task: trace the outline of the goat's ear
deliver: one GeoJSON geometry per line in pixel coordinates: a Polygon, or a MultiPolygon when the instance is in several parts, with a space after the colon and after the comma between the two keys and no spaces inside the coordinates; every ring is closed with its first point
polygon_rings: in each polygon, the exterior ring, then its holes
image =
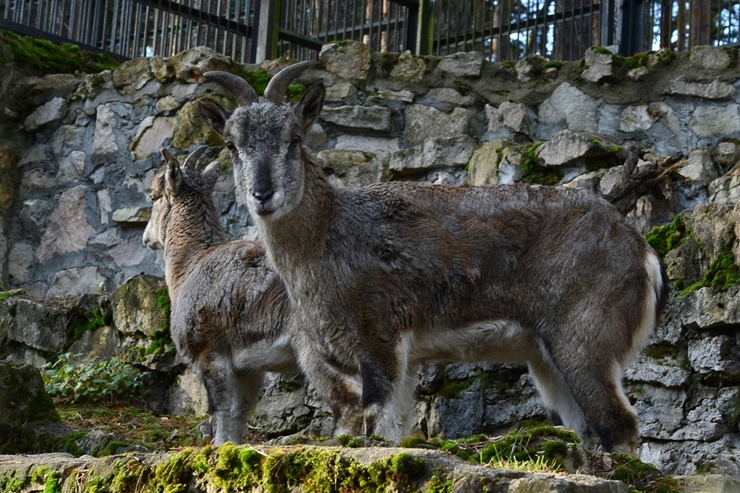
{"type": "Polygon", "coordinates": [[[221,163],[217,160],[212,161],[214,162],[209,163],[203,171],[202,176],[209,188],[213,188],[215,186],[221,166],[221,163]]]}
{"type": "Polygon", "coordinates": [[[213,100],[208,98],[204,98],[199,101],[199,108],[203,116],[208,120],[215,131],[223,136],[223,134],[225,123],[230,117],[232,112],[228,110],[213,100]]]}
{"type": "Polygon", "coordinates": [[[182,183],[182,175],[179,163],[166,149],[162,149],[162,153],[166,161],[167,169],[165,172],[165,181],[167,190],[173,193],[177,193],[179,190],[182,183]]]}
{"type": "Polygon", "coordinates": [[[315,84],[317,85],[310,86],[295,108],[296,115],[301,122],[304,132],[308,129],[321,112],[325,94],[325,89],[323,84],[315,84]]]}

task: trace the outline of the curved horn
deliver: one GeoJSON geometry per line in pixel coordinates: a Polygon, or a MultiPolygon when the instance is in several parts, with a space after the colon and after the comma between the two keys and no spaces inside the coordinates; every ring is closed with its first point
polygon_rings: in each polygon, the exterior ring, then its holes
{"type": "Polygon", "coordinates": [[[230,73],[221,71],[210,71],[204,73],[203,77],[214,82],[218,83],[228,90],[234,97],[240,106],[245,106],[250,104],[257,100],[257,96],[253,88],[242,78],[230,73]]]}
{"type": "Polygon", "coordinates": [[[184,163],[184,167],[187,169],[194,169],[203,153],[207,150],[207,146],[200,146],[189,154],[184,163]]]}
{"type": "Polygon", "coordinates": [[[292,82],[306,69],[315,63],[310,61],[304,61],[289,66],[283,69],[279,72],[271,79],[266,88],[264,93],[264,97],[276,103],[282,103],[289,85],[292,82]]]}

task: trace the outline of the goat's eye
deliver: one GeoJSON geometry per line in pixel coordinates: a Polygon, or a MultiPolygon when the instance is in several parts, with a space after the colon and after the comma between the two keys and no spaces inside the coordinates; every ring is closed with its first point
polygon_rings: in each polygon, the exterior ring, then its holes
{"type": "Polygon", "coordinates": [[[236,147],[232,141],[228,140],[225,143],[226,146],[229,151],[232,152],[236,149],[236,147]]]}
{"type": "Polygon", "coordinates": [[[291,138],[291,144],[296,145],[301,143],[302,139],[301,135],[297,133],[295,134],[293,134],[291,138]]]}

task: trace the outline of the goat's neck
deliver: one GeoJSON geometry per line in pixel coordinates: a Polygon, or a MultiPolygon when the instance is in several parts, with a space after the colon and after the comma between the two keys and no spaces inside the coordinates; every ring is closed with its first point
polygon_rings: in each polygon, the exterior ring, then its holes
{"type": "Polygon", "coordinates": [[[269,256],[279,273],[287,279],[291,279],[295,268],[311,267],[323,257],[327,233],[335,215],[337,198],[335,189],[326,179],[322,171],[312,156],[304,150],[303,157],[305,172],[305,182],[302,200],[288,216],[272,221],[257,221],[261,238],[265,245],[269,256]]]}
{"type": "Polygon", "coordinates": [[[174,298],[181,284],[203,251],[226,240],[226,234],[222,227],[215,206],[204,206],[195,210],[184,210],[172,209],[170,222],[167,227],[168,232],[165,244],[165,275],[170,295],[174,298]]]}

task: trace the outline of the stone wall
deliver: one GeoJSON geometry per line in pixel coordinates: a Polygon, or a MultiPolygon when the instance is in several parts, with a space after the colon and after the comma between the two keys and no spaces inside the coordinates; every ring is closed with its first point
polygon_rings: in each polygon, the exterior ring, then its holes
{"type": "MultiPolygon", "coordinates": [[[[337,186],[352,186],[392,179],[454,184],[512,183],[517,180],[588,188],[612,201],[643,233],[683,212],[685,226],[678,234],[693,240],[670,244],[663,253],[675,288],[666,319],[647,351],[627,372],[626,387],[640,418],[645,438],[641,456],[669,472],[691,473],[700,468],[739,476],[740,364],[736,285],[710,283],[679,296],[679,291],[703,281],[729,250],[733,266],[739,248],[735,207],[740,133],[739,94],[740,68],[735,50],[699,47],[687,54],[660,52],[625,59],[595,48],[580,62],[556,64],[533,56],[514,64],[492,64],[473,52],[440,58],[371,53],[363,44],[331,44],[322,52],[320,65],[304,73],[298,83],[324,82],[328,90],[325,108],[306,142],[322,157],[326,173],[337,186]]],[[[202,72],[215,69],[235,71],[256,82],[261,68],[271,74],[286,62],[279,60],[260,67],[243,67],[211,52],[197,48],[170,58],[135,59],[110,72],[81,76],[25,78],[3,84],[4,95],[27,96],[35,103],[24,113],[5,112],[3,128],[14,127],[17,134],[0,136],[0,172],[14,181],[1,203],[0,283],[41,298],[113,291],[138,272],[162,276],[162,255],[145,249],[140,240],[149,212],[148,188],[161,160],[158,150],[165,145],[180,156],[206,142],[210,156],[231,167],[220,141],[197,112],[196,100],[205,96],[229,101],[221,87],[197,83],[202,72]]],[[[425,369],[419,379],[418,432],[430,435],[458,436],[504,431],[523,419],[543,417],[540,402],[524,368],[510,366],[439,364],[425,369]]],[[[284,378],[269,388],[257,411],[256,422],[277,436],[285,431],[285,423],[320,407],[301,381],[284,378]]],[[[225,227],[233,237],[254,237],[246,209],[234,198],[232,173],[224,171],[215,194],[225,227]]]]}

